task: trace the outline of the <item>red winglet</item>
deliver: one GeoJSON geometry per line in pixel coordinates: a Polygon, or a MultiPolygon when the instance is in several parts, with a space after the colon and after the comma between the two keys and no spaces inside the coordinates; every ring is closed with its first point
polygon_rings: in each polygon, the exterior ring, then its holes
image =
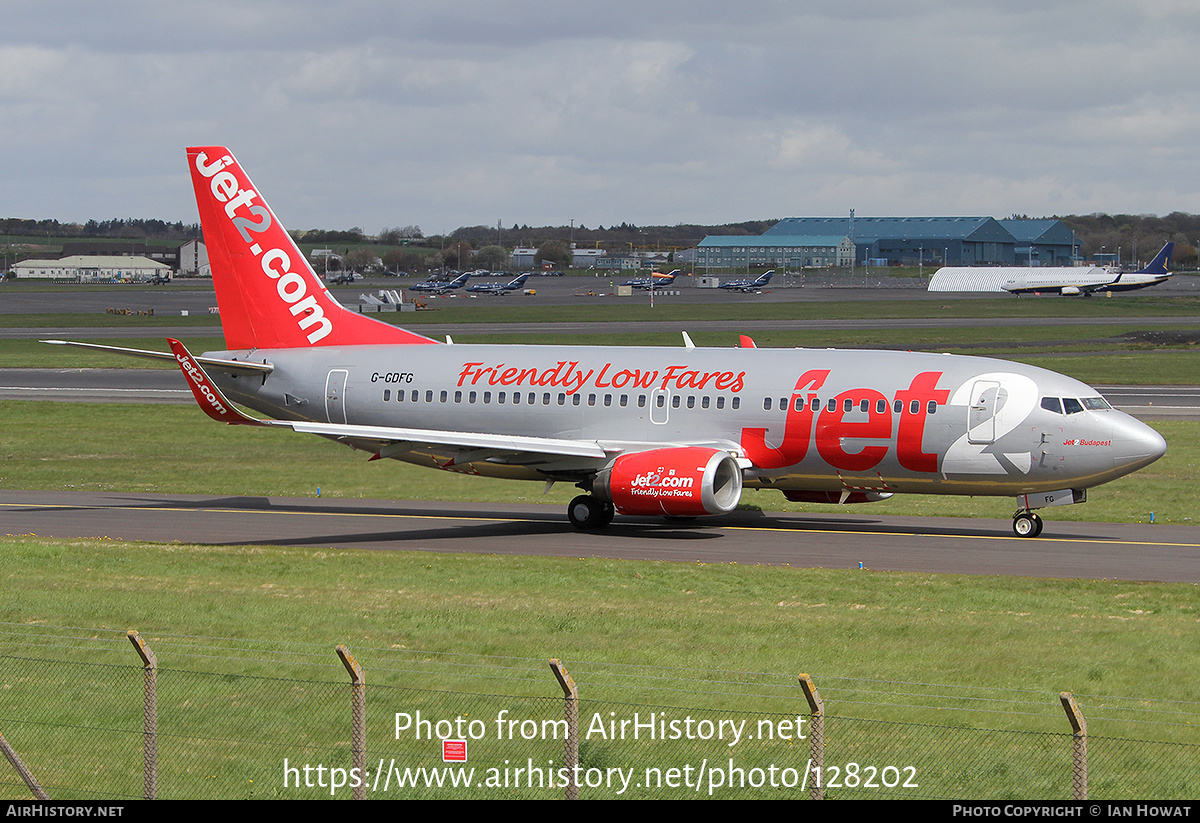
{"type": "Polygon", "coordinates": [[[249,416],[236,409],[213,382],[180,341],[169,338],[167,340],[199,406],[212,419],[229,424],[239,424],[263,426],[268,424],[249,416]]]}
{"type": "Polygon", "coordinates": [[[739,335],[739,343],[741,348],[757,348],[757,347],[753,339],[747,335],[739,335]]]}

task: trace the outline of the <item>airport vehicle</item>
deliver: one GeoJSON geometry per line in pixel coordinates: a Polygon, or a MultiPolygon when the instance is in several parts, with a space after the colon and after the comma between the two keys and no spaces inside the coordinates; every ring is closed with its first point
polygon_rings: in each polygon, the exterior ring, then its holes
{"type": "Polygon", "coordinates": [[[568,518],[579,530],[599,529],[618,514],[691,517],[731,512],[746,487],[779,489],[789,501],[865,503],[905,492],[1015,496],[1014,532],[1034,537],[1043,529],[1036,508],[1085,501],[1088,489],[1148,465],[1165,453],[1166,443],[1156,431],[1109,406],[1097,391],[1078,381],[1043,369],[988,358],[890,351],[757,349],[747,336],[737,348],[696,348],[685,333],[683,347],[471,345],[445,344],[345,309],[333,299],[230,152],[220,146],[187,149],[228,350],[194,356],[173,340],[170,353],[76,344],[176,361],[204,412],[219,422],[285,428],[328,438],[370,455],[464,474],[577,485],[583,492],[568,505],[568,518]],[[233,407],[236,402],[269,417],[257,419],[233,407]]]}
{"type": "Polygon", "coordinates": [[[626,281],[623,285],[630,286],[636,289],[644,290],[659,289],[672,284],[676,276],[680,274],[681,270],[677,269],[665,274],[653,271],[649,277],[635,278],[626,281]]]}
{"type": "Polygon", "coordinates": [[[1033,293],[1059,294],[1069,296],[1085,296],[1098,292],[1121,292],[1144,288],[1164,282],[1172,276],[1167,268],[1175,243],[1168,242],[1146,267],[1136,272],[1122,272],[1106,267],[944,267],[938,270],[930,281],[928,291],[1003,291],[1018,295],[1033,293]]]}
{"type": "Polygon", "coordinates": [[[449,281],[442,281],[428,280],[424,282],[415,284],[409,287],[409,291],[425,292],[437,295],[441,295],[451,291],[454,291],[464,286],[472,275],[469,271],[449,281]]]}
{"type": "Polygon", "coordinates": [[[757,278],[753,278],[734,280],[719,284],[718,288],[746,293],[758,291],[766,287],[774,274],[774,270],[769,270],[757,278]]]}
{"type": "Polygon", "coordinates": [[[493,294],[502,296],[512,291],[520,290],[529,276],[529,273],[523,273],[507,283],[486,283],[473,285],[467,287],[467,291],[473,293],[493,294]]]}

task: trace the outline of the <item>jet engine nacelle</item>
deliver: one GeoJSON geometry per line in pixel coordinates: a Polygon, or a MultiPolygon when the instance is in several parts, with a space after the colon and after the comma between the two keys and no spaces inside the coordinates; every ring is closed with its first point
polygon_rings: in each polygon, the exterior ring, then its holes
{"type": "Polygon", "coordinates": [[[594,495],[612,504],[620,514],[635,515],[695,516],[723,514],[733,510],[738,504],[743,487],[741,471],[736,460],[729,452],[704,447],[677,447],[622,455],[597,475],[591,491],[594,495]]]}

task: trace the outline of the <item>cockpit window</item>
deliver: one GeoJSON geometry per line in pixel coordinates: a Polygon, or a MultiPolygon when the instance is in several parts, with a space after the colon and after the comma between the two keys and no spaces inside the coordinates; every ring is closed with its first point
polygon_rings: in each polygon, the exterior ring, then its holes
{"type": "Polygon", "coordinates": [[[1062,414],[1061,400],[1056,397],[1044,397],[1041,401],[1041,408],[1058,414],[1062,414]]]}
{"type": "Polygon", "coordinates": [[[1102,397],[1093,397],[1089,398],[1083,398],[1082,402],[1085,408],[1089,410],[1111,410],[1111,405],[1102,397]]]}
{"type": "Polygon", "coordinates": [[[1071,398],[1063,398],[1064,411],[1068,415],[1083,411],[1083,406],[1078,399],[1071,398]]]}

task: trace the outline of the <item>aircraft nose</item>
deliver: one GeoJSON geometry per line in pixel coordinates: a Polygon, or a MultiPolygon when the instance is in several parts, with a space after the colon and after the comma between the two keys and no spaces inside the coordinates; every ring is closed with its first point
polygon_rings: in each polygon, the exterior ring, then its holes
{"type": "Polygon", "coordinates": [[[1122,414],[1114,423],[1112,441],[1113,454],[1115,465],[1132,471],[1152,463],[1164,455],[1167,447],[1165,439],[1155,430],[1138,420],[1122,414]]]}

